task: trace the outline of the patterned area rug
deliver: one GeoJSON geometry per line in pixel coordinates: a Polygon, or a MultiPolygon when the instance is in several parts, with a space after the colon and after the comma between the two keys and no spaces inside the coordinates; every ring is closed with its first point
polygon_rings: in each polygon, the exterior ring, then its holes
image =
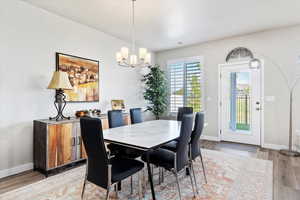
{"type": "MultiPolygon", "coordinates": [[[[204,161],[208,180],[208,184],[205,184],[200,161],[198,160],[195,165],[196,175],[199,189],[199,193],[194,199],[190,179],[183,172],[179,179],[181,186],[183,200],[272,200],[273,192],[273,165],[271,161],[257,159],[232,155],[216,151],[208,150],[203,150],[204,161]]],[[[79,200],[83,179],[85,172],[85,165],[64,173],[56,175],[38,182],[10,192],[0,195],[0,200],[79,200]]],[[[158,177],[154,176],[156,196],[160,200],[173,200],[178,199],[177,189],[174,176],[170,174],[165,174],[165,180],[163,184],[158,185],[158,177]]],[[[130,187],[129,180],[124,181],[122,185],[122,190],[119,194],[119,199],[126,199],[135,200],[139,199],[137,188],[138,188],[137,175],[134,179],[134,194],[130,196],[130,187]]],[[[88,182],[84,198],[86,200],[95,200],[104,199],[106,191],[88,182]]],[[[152,199],[148,183],[144,200],[148,200],[152,199]]],[[[113,192],[110,199],[116,199],[113,192]]]]}

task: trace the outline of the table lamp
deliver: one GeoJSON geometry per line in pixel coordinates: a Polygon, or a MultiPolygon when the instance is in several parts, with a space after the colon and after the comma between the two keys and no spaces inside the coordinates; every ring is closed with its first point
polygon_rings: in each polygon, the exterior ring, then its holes
{"type": "Polygon", "coordinates": [[[51,120],[55,120],[57,121],[65,119],[70,119],[70,117],[66,117],[63,115],[63,111],[66,105],[66,97],[64,93],[64,90],[71,90],[73,89],[71,84],[69,80],[67,72],[59,71],[55,71],[53,74],[52,79],[48,87],[48,89],[55,89],[56,91],[55,99],[54,104],[56,109],[58,113],[56,116],[57,117],[52,117],[48,118],[51,120]]]}

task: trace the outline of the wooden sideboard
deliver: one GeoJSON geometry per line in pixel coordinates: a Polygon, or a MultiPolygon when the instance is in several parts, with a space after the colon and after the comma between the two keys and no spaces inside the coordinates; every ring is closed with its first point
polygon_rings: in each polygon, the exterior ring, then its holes
{"type": "MultiPolygon", "coordinates": [[[[86,154],[82,140],[81,136],[79,118],[73,118],[70,120],[55,121],[53,120],[34,120],[34,169],[39,171],[46,175],[46,176],[53,171],[62,167],[80,162],[84,162],[86,158],[86,154]]],[[[102,129],[109,129],[107,115],[101,115],[97,117],[100,118],[102,122],[102,129]]],[[[130,118],[128,114],[124,113],[124,124],[130,124],[130,118]]]]}

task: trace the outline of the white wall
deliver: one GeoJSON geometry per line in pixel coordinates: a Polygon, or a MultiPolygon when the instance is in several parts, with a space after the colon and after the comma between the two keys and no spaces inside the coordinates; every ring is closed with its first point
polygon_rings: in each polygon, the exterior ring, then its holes
{"type": "MultiPolygon", "coordinates": [[[[264,142],[268,147],[281,148],[288,144],[288,112],[289,106],[288,91],[283,79],[279,72],[273,63],[281,66],[284,73],[288,76],[290,81],[295,73],[296,69],[300,70],[300,64],[297,63],[297,58],[300,54],[300,26],[269,31],[215,41],[156,53],[156,61],[165,69],[167,60],[195,56],[204,56],[205,88],[205,96],[212,99],[206,102],[206,118],[208,122],[208,126],[205,131],[204,135],[213,137],[217,137],[218,133],[218,69],[218,64],[223,64],[229,51],[237,47],[246,47],[253,51],[256,57],[264,59],[265,63],[265,96],[275,96],[275,102],[265,102],[264,112],[265,130],[264,142]],[[267,144],[275,144],[271,146],[267,144]]],[[[300,130],[300,107],[299,103],[300,97],[300,87],[298,87],[295,102],[295,130],[300,130]]],[[[300,144],[300,137],[295,137],[298,145],[300,144]]]]}
{"type": "Polygon", "coordinates": [[[99,108],[105,111],[110,108],[110,99],[124,99],[127,107],[133,107],[146,106],[141,94],[140,73],[136,70],[118,67],[115,61],[115,53],[124,45],[129,45],[120,40],[85,26],[55,15],[41,9],[32,6],[24,2],[13,0],[1,0],[0,13],[0,133],[0,172],[6,173],[10,173],[8,169],[15,167],[13,171],[17,171],[26,167],[28,163],[32,163],[33,147],[33,119],[47,118],[56,114],[53,104],[54,98],[54,92],[46,89],[55,68],[55,52],[60,52],[103,61],[100,65],[100,103],[76,103],[68,104],[66,110],[67,114],[73,115],[75,111],[80,109],[99,108]]]}

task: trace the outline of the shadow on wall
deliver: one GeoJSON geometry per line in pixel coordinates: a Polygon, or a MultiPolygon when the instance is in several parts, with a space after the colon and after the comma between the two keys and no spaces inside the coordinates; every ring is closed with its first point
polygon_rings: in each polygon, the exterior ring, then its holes
{"type": "Polygon", "coordinates": [[[32,122],[24,122],[22,123],[17,123],[7,127],[0,127],[0,156],[1,160],[0,165],[0,170],[7,169],[31,162],[33,162],[33,127],[32,122]]]}

